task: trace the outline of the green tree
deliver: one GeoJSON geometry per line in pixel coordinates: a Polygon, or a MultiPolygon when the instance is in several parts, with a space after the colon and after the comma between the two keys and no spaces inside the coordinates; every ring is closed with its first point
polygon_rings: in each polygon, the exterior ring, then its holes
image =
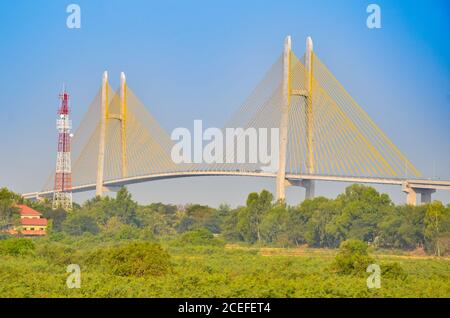
{"type": "Polygon", "coordinates": [[[208,206],[196,204],[192,204],[194,205],[190,205],[186,208],[185,215],[180,222],[179,231],[180,232],[197,228],[203,227],[214,233],[220,233],[220,218],[219,218],[216,210],[208,206]]]}
{"type": "Polygon", "coordinates": [[[347,239],[357,239],[372,243],[379,234],[378,227],[379,222],[389,213],[395,208],[388,195],[378,193],[374,188],[361,185],[356,184],[347,187],[345,193],[338,196],[336,200],[342,212],[334,218],[333,223],[335,227],[335,232],[340,240],[347,239]]]}
{"type": "Polygon", "coordinates": [[[85,212],[78,212],[69,214],[65,221],[63,222],[62,227],[65,232],[71,235],[75,235],[77,236],[81,235],[85,233],[97,234],[99,232],[99,228],[96,221],[94,217],[90,215],[85,212]]]}
{"type": "Polygon", "coordinates": [[[349,186],[345,189],[345,193],[339,195],[338,200],[345,204],[353,202],[363,202],[371,206],[388,206],[392,205],[392,202],[387,194],[381,194],[372,187],[358,184],[354,184],[349,186]]]}
{"type": "Polygon", "coordinates": [[[123,223],[127,224],[138,225],[137,210],[138,204],[132,200],[131,192],[130,194],[126,187],[122,187],[117,193],[115,200],[111,200],[111,204],[109,206],[110,212],[113,216],[117,216],[123,223]]]}
{"type": "Polygon", "coordinates": [[[425,241],[424,234],[425,226],[424,222],[426,210],[426,206],[418,206],[404,205],[402,206],[398,206],[381,220],[379,224],[380,234],[380,246],[390,248],[413,249],[420,246],[423,246],[425,241]]]}
{"type": "Polygon", "coordinates": [[[19,224],[19,220],[20,218],[18,209],[15,206],[15,204],[19,203],[21,200],[20,196],[10,191],[6,188],[1,188],[0,191],[0,231],[11,227],[19,224]]]}
{"type": "Polygon", "coordinates": [[[442,203],[438,201],[435,201],[428,205],[426,212],[425,219],[425,237],[427,244],[429,248],[434,250],[435,255],[440,256],[443,254],[442,246],[442,242],[445,242],[448,237],[450,237],[450,209],[444,207],[442,203]]]}
{"type": "Polygon", "coordinates": [[[289,241],[298,246],[298,245],[306,243],[306,237],[305,237],[307,230],[307,224],[309,220],[310,216],[305,213],[304,214],[299,205],[296,207],[287,207],[288,215],[287,226],[285,230],[289,241]]]}
{"type": "Polygon", "coordinates": [[[0,189],[0,201],[5,200],[9,200],[18,204],[24,203],[23,202],[23,200],[20,194],[15,193],[9,190],[5,187],[1,188],[0,189]]]}
{"type": "Polygon", "coordinates": [[[111,217],[107,222],[102,228],[102,235],[105,237],[112,238],[116,240],[138,239],[139,235],[139,231],[137,227],[127,224],[122,223],[118,217],[111,217]]]}
{"type": "Polygon", "coordinates": [[[243,214],[242,210],[245,210],[245,207],[239,207],[239,208],[231,210],[228,214],[224,216],[223,220],[223,224],[222,226],[223,230],[222,234],[227,240],[234,241],[241,241],[245,240],[238,228],[238,224],[239,216],[243,214]]]}
{"type": "Polygon", "coordinates": [[[45,211],[43,214],[44,217],[48,219],[52,220],[53,228],[54,231],[58,232],[62,230],[62,225],[67,216],[67,212],[64,210],[59,208],[59,209],[54,210],[50,209],[45,211]]]}
{"type": "Polygon", "coordinates": [[[264,215],[262,219],[260,227],[261,237],[264,242],[269,243],[277,243],[281,244],[285,246],[289,244],[288,228],[290,227],[289,220],[289,213],[286,206],[283,202],[278,202],[268,211],[264,215]]]}
{"type": "Polygon", "coordinates": [[[337,230],[335,225],[333,222],[334,218],[338,215],[339,207],[340,209],[339,202],[322,197],[318,197],[313,199],[304,201],[300,206],[300,213],[308,220],[304,228],[305,230],[304,237],[308,245],[318,247],[334,247],[338,246],[340,241],[342,238],[337,230]]]}
{"type": "Polygon", "coordinates": [[[248,242],[252,243],[261,241],[261,232],[260,227],[262,220],[264,216],[272,207],[273,195],[266,190],[262,190],[260,194],[256,193],[250,193],[247,199],[246,208],[239,210],[237,226],[239,232],[243,239],[248,242]]]}
{"type": "Polygon", "coordinates": [[[176,212],[176,207],[159,203],[141,207],[143,206],[138,207],[137,214],[138,222],[140,227],[148,229],[153,235],[158,236],[171,234],[175,233],[175,226],[177,217],[176,212]]]}
{"type": "Polygon", "coordinates": [[[155,226],[159,228],[158,230],[155,230],[155,234],[162,233],[173,233],[176,226],[179,220],[178,208],[174,205],[159,203],[152,203],[152,204],[138,208],[138,217],[140,226],[155,226]],[[158,223],[160,225],[155,225],[154,222],[158,223]]]}

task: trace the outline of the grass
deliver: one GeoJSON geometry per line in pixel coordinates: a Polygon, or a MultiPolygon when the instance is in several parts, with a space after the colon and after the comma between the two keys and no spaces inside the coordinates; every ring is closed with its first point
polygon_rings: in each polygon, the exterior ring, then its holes
{"type": "MultiPolygon", "coordinates": [[[[450,297],[450,259],[444,258],[383,254],[375,253],[373,255],[383,269],[383,264],[397,262],[407,274],[404,278],[382,277],[381,289],[367,289],[366,284],[368,273],[357,275],[343,275],[335,273],[331,267],[336,250],[301,248],[258,248],[240,245],[214,246],[179,246],[164,242],[164,248],[170,253],[173,270],[164,276],[125,277],[114,275],[97,267],[80,262],[81,272],[81,289],[67,289],[66,284],[66,264],[47,256],[32,255],[20,256],[0,256],[0,297],[201,297],[450,297]]],[[[80,256],[89,251],[90,246],[80,247],[77,252],[80,256]]]]}

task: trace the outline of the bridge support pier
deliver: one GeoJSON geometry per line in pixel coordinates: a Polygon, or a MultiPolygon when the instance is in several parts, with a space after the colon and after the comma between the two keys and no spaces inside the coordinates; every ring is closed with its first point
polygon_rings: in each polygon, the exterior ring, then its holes
{"type": "Polygon", "coordinates": [[[315,184],[314,180],[306,179],[302,179],[304,180],[286,180],[285,185],[285,187],[294,186],[302,187],[305,188],[305,199],[313,199],[315,195],[315,184]]]}
{"type": "Polygon", "coordinates": [[[424,204],[431,203],[431,194],[435,192],[437,190],[431,189],[421,189],[421,203],[424,204]]]}
{"type": "Polygon", "coordinates": [[[305,189],[305,199],[313,199],[315,195],[315,181],[313,180],[304,180],[304,184],[303,186],[305,189]]]}
{"type": "Polygon", "coordinates": [[[406,204],[416,206],[417,204],[417,194],[421,194],[421,204],[424,204],[431,203],[431,195],[436,191],[435,189],[423,188],[416,188],[412,187],[407,184],[403,184],[402,187],[402,191],[406,193],[407,195],[406,200],[406,204]]]}

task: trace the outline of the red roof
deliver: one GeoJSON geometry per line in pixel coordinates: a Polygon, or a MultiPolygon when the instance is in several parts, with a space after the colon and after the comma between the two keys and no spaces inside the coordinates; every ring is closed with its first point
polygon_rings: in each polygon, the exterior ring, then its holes
{"type": "Polygon", "coordinates": [[[48,222],[46,218],[22,218],[21,220],[21,224],[24,225],[33,225],[46,226],[48,222]]]}
{"type": "Polygon", "coordinates": [[[16,207],[20,209],[20,212],[21,216],[41,216],[41,213],[25,205],[16,205],[16,207]]]}

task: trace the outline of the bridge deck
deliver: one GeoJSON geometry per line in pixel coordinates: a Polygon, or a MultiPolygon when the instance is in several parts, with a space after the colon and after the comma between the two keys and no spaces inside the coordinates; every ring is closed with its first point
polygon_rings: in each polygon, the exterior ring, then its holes
{"type": "MultiPolygon", "coordinates": [[[[450,190],[450,181],[440,180],[415,179],[395,178],[383,178],[363,177],[341,176],[308,175],[286,174],[287,180],[310,180],[327,181],[357,183],[382,184],[391,185],[407,185],[412,188],[444,190],[450,190]]],[[[277,173],[267,172],[224,171],[188,171],[186,172],[172,172],[133,177],[106,181],[104,183],[104,187],[118,187],[126,185],[158,180],[189,177],[212,176],[237,176],[266,177],[275,178],[277,173]]],[[[26,193],[22,196],[29,199],[39,197],[37,196],[45,197],[53,195],[54,190],[46,190],[48,191],[26,193]]],[[[71,189],[73,193],[95,190],[96,184],[90,184],[75,186],[71,189]]]]}

